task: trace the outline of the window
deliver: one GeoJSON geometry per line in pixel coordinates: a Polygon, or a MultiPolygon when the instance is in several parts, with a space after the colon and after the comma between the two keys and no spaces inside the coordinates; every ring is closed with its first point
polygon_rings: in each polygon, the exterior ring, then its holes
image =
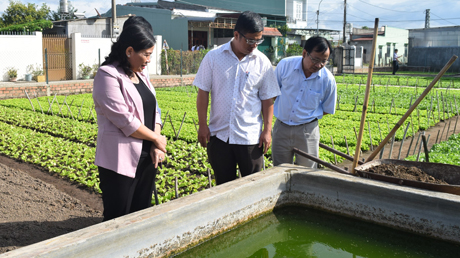
{"type": "Polygon", "coordinates": [[[298,1],[294,1],[293,3],[294,7],[294,20],[302,20],[302,2],[298,1]]]}

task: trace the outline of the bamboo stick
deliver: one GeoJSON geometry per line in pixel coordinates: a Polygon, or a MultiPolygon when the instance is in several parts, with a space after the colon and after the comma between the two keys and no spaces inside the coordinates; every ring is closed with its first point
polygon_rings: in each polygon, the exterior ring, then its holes
{"type": "Polygon", "coordinates": [[[177,141],[182,127],[186,116],[186,112],[184,112],[184,115],[179,129],[176,136],[176,141],[177,141]]]}
{"type": "Polygon", "coordinates": [[[419,149],[417,153],[416,161],[418,162],[419,160],[420,155],[422,147],[423,143],[422,145],[423,139],[424,134],[425,136],[425,132],[422,132],[422,139],[420,143],[419,149]]]}
{"type": "Polygon", "coordinates": [[[438,142],[440,131],[439,129],[437,135],[435,142],[436,145],[438,142]]]}
{"type": "Polygon", "coordinates": [[[42,114],[44,114],[42,107],[40,103],[37,95],[35,91],[34,94],[38,103],[39,106],[42,114]]]}
{"type": "Polygon", "coordinates": [[[441,133],[441,135],[439,139],[439,142],[442,142],[443,135],[446,127],[447,126],[447,122],[446,122],[441,133]]]}
{"type": "Polygon", "coordinates": [[[208,178],[209,188],[212,188],[212,182],[210,170],[211,169],[207,168],[207,172],[208,178]]]}
{"type": "Polygon", "coordinates": [[[370,148],[372,152],[373,150],[373,146],[372,141],[371,130],[369,121],[367,121],[368,125],[369,136],[370,140],[370,148]]]}
{"type": "Polygon", "coordinates": [[[326,162],[320,159],[297,148],[293,148],[294,153],[298,154],[315,162],[331,169],[336,171],[337,172],[345,174],[350,174],[349,172],[343,169],[332,164],[326,162]]]}
{"type": "Polygon", "coordinates": [[[411,107],[405,114],[397,123],[393,129],[379,146],[366,160],[366,162],[373,160],[374,158],[381,149],[383,146],[392,136],[399,128],[418,105],[429,92],[433,87],[438,80],[442,77],[447,70],[455,61],[458,57],[454,54],[451,59],[449,61],[434,79],[430,84],[423,92],[411,107]]]}
{"type": "Polygon", "coordinates": [[[448,139],[448,137],[451,124],[451,120],[449,120],[448,129],[447,127],[446,136],[446,142],[448,139]]]}
{"type": "Polygon", "coordinates": [[[35,112],[35,109],[32,103],[32,101],[31,101],[29,96],[26,90],[23,91],[25,92],[27,99],[28,97],[29,102],[31,105],[34,112],[35,112]]]}
{"type": "MultiPolygon", "coordinates": [[[[325,144],[321,143],[319,143],[319,147],[320,147],[324,149],[340,156],[341,157],[346,159],[350,161],[353,161],[353,157],[348,154],[346,154],[340,151],[330,147],[325,144]]],[[[364,164],[363,162],[358,160],[358,164],[360,165],[364,164]]]]}
{"type": "Polygon", "coordinates": [[[395,140],[395,135],[394,133],[392,139],[389,152],[389,157],[387,158],[391,159],[393,148],[395,140]]]}
{"type": "Polygon", "coordinates": [[[370,88],[372,80],[374,62],[377,40],[378,27],[379,19],[376,17],[375,21],[373,38],[372,45],[371,57],[369,65],[368,74],[368,78],[366,86],[362,114],[360,124],[360,128],[355,153],[354,160],[352,166],[351,173],[356,175],[355,168],[357,165],[359,158],[361,148],[363,132],[364,132],[364,126],[366,118],[368,104],[370,92],[370,88]]]}
{"type": "Polygon", "coordinates": [[[347,151],[347,155],[350,155],[349,150],[349,148],[346,136],[344,134],[344,138],[346,146],[347,151]]]}
{"type": "MultiPolygon", "coordinates": [[[[334,145],[333,136],[331,136],[331,140],[332,148],[335,149],[334,145]]],[[[336,165],[337,164],[337,160],[336,155],[333,151],[334,155],[334,164],[336,165]]]]}
{"type": "MultiPolygon", "coordinates": [[[[168,110],[164,118],[165,121],[167,119],[169,112],[169,110],[168,110]]],[[[161,127],[162,131],[166,123],[164,120],[162,124],[161,127]]]]}
{"type": "Polygon", "coordinates": [[[416,144],[414,148],[413,154],[411,155],[415,155],[417,148],[419,142],[422,134],[424,132],[420,133],[419,132],[419,136],[417,138],[416,144]]]}
{"type": "Polygon", "coordinates": [[[172,122],[171,116],[169,114],[169,120],[173,130],[175,136],[176,134],[177,136],[176,131],[172,122]]]}
{"type": "Polygon", "coordinates": [[[456,123],[455,124],[453,133],[455,134],[457,125],[458,119],[459,116],[457,115],[456,119],[456,123]]]}
{"type": "Polygon", "coordinates": [[[401,156],[401,153],[402,149],[406,136],[408,130],[410,125],[410,121],[407,125],[407,126],[404,132],[403,138],[401,142],[398,154],[398,158],[397,159],[399,160],[401,156]]]}
{"type": "MultiPolygon", "coordinates": [[[[382,140],[382,134],[381,129],[379,123],[379,121],[378,123],[377,121],[380,135],[380,143],[382,140]]],[[[379,159],[383,159],[382,158],[384,151],[385,148],[383,147],[380,153],[379,159]]]]}

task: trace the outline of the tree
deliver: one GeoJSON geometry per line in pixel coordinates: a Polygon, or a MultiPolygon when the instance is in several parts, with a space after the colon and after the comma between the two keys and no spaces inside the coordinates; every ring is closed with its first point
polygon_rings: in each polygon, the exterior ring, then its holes
{"type": "Polygon", "coordinates": [[[369,27],[367,26],[362,26],[362,29],[369,29],[369,27]]]}
{"type": "Polygon", "coordinates": [[[9,5],[1,16],[1,20],[0,25],[3,27],[10,26],[8,25],[22,24],[39,20],[50,20],[50,9],[44,2],[40,8],[35,3],[27,3],[27,6],[19,1],[10,0],[9,5]]]}
{"type": "Polygon", "coordinates": [[[61,17],[61,10],[59,6],[57,10],[58,11],[51,11],[50,16],[52,21],[64,20],[75,19],[74,14],[78,12],[78,9],[75,9],[69,1],[68,6],[68,11],[69,15],[62,18],[61,17]]]}

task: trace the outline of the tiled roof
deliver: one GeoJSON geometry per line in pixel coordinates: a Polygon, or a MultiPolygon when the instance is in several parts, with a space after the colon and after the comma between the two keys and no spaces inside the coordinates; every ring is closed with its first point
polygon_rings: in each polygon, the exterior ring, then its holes
{"type": "Polygon", "coordinates": [[[264,27],[264,30],[262,35],[264,36],[275,37],[281,37],[282,35],[278,30],[277,28],[268,27],[264,27]]]}
{"type": "Polygon", "coordinates": [[[371,41],[374,39],[372,38],[358,38],[356,39],[351,40],[353,41],[371,41]]]}

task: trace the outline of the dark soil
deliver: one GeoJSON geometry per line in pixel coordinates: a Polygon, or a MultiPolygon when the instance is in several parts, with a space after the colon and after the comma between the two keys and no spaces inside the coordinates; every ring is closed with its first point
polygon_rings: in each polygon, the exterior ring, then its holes
{"type": "MultiPolygon", "coordinates": [[[[101,195],[70,181],[50,173],[39,167],[0,155],[0,254],[17,248],[28,245],[96,224],[102,221],[102,204],[101,195]]],[[[428,144],[430,148],[435,142],[438,131],[443,131],[444,125],[450,121],[447,120],[426,131],[426,135],[432,134],[428,144]]],[[[405,141],[401,151],[401,159],[405,158],[411,139],[405,141]]],[[[395,143],[392,151],[391,158],[396,159],[400,148],[400,143],[395,143]]],[[[451,117],[451,126],[448,135],[452,135],[456,119],[451,117]]],[[[390,145],[386,144],[384,158],[389,158],[390,145]]],[[[349,160],[337,165],[341,167],[352,167],[349,160]]],[[[364,152],[360,158],[367,158],[371,152],[364,152]]],[[[447,139],[445,132],[442,140],[447,139]]],[[[414,148],[414,141],[411,152],[414,148]]]]}
{"type": "MultiPolygon", "coordinates": [[[[0,164],[0,249],[0,254],[17,248],[45,240],[80,229],[98,223],[102,221],[102,212],[91,208],[80,200],[58,189],[53,185],[31,176],[25,172],[0,164]]],[[[58,183],[58,185],[65,185],[65,183],[58,183]]],[[[85,200],[87,203],[92,201],[85,200]]]]}
{"type": "Polygon", "coordinates": [[[382,164],[365,170],[363,171],[372,173],[404,179],[409,180],[430,183],[439,184],[443,184],[447,185],[446,181],[439,179],[437,179],[418,168],[413,166],[409,167],[400,165],[388,164],[382,164]]]}

